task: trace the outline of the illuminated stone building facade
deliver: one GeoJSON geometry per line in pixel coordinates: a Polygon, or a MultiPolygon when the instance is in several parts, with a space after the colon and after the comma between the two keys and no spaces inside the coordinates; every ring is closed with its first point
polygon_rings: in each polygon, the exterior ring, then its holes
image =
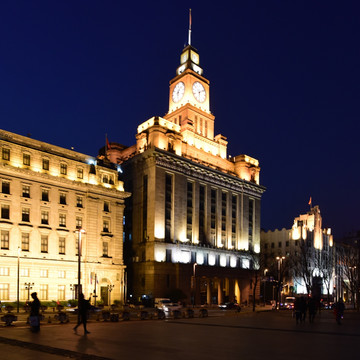
{"type": "Polygon", "coordinates": [[[210,110],[210,83],[203,75],[197,50],[189,45],[183,49],[175,77],[170,81],[169,112],[163,117],[153,117],[138,126],[135,145],[127,147],[114,143],[107,150],[107,156],[114,164],[123,164],[125,189],[134,195],[126,201],[126,245],[129,249],[129,293],[136,297],[163,297],[180,290],[186,295],[188,302],[203,303],[220,303],[226,301],[248,301],[251,293],[251,275],[255,265],[253,254],[260,252],[260,202],[265,188],[259,184],[260,169],[258,160],[246,155],[227,157],[227,138],[219,134],[214,136],[214,116],[210,110]]]}
{"type": "Polygon", "coordinates": [[[124,199],[131,194],[124,193],[123,182],[118,180],[118,172],[112,163],[100,164],[93,157],[2,130],[0,130],[0,231],[1,235],[0,254],[0,301],[16,301],[18,292],[17,279],[19,279],[19,295],[20,301],[28,300],[30,289],[37,292],[40,300],[67,300],[76,297],[78,278],[78,229],[82,228],[87,232],[81,236],[81,280],[83,292],[86,297],[94,294],[96,277],[96,295],[107,304],[109,296],[109,285],[114,285],[111,295],[111,300],[123,300],[125,295],[124,284],[123,239],[123,223],[124,199]]]}
{"type": "MultiPolygon", "coordinates": [[[[298,259],[302,250],[302,246],[306,243],[309,249],[308,255],[308,259],[313,269],[312,278],[321,277],[318,267],[321,259],[321,254],[330,254],[334,257],[333,238],[330,228],[322,228],[322,218],[319,206],[314,206],[305,214],[300,215],[294,219],[293,228],[270,231],[261,231],[261,251],[264,261],[264,268],[271,268],[271,263],[275,264],[275,268],[279,266],[277,258],[284,258],[280,265],[286,268],[284,291],[289,294],[291,287],[294,293],[303,294],[308,292],[303,279],[295,276],[292,268],[294,264],[294,260],[298,259]],[[316,258],[320,253],[320,258],[316,258]]],[[[324,295],[326,292],[326,288],[322,289],[324,295]]],[[[273,274],[276,280],[278,274],[273,274]]]]}

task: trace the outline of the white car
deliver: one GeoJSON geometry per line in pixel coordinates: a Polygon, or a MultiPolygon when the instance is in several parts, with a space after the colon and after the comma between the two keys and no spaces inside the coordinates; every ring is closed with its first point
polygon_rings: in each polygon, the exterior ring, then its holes
{"type": "Polygon", "coordinates": [[[155,307],[158,309],[162,310],[167,313],[169,313],[176,310],[179,310],[183,307],[177,303],[175,303],[171,302],[171,300],[167,298],[162,298],[160,299],[155,299],[155,307]]]}

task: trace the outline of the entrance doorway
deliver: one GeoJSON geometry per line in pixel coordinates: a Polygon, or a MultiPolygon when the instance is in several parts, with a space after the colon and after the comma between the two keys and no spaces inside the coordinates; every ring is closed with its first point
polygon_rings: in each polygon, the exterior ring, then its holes
{"type": "Polygon", "coordinates": [[[104,305],[107,306],[108,304],[108,290],[107,286],[101,286],[100,292],[101,300],[102,300],[104,305]]]}

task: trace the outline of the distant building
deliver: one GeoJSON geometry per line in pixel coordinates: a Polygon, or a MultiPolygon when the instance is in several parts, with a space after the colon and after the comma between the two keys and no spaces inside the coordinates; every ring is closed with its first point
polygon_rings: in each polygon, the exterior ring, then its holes
{"type": "Polygon", "coordinates": [[[170,296],[172,294],[184,294],[188,302],[203,303],[221,303],[225,301],[248,301],[251,293],[252,270],[257,266],[251,254],[260,252],[260,211],[261,197],[265,189],[260,183],[259,177],[260,169],[258,160],[246,155],[231,157],[227,155],[227,139],[222,135],[214,135],[214,115],[210,112],[209,81],[203,77],[203,70],[200,66],[199,55],[194,47],[189,45],[182,50],[175,78],[170,81],[169,112],[163,117],[153,117],[137,126],[136,145],[128,147],[111,142],[106,155],[114,164],[123,164],[125,189],[134,195],[126,201],[126,236],[125,245],[127,249],[129,270],[129,294],[138,299],[170,296]]]}
{"type": "MultiPolygon", "coordinates": [[[[271,231],[261,231],[261,251],[263,255],[264,268],[272,269],[273,274],[273,279],[278,279],[278,272],[284,270],[283,289],[283,294],[306,294],[308,291],[303,278],[296,274],[295,268],[297,262],[308,260],[309,264],[309,277],[313,284],[320,280],[323,286],[321,290],[324,295],[327,291],[320,279],[325,271],[330,271],[326,267],[334,266],[334,258],[333,237],[329,228],[322,228],[322,218],[320,212],[319,206],[314,206],[305,214],[300,215],[294,219],[293,228],[271,231]],[[307,254],[303,253],[306,247],[307,254]]],[[[331,281],[330,290],[331,294],[333,290],[334,273],[331,281]]]]}
{"type": "Polygon", "coordinates": [[[129,194],[124,192],[123,182],[118,180],[118,172],[112,163],[101,164],[93,157],[6,131],[0,129],[0,232],[1,236],[0,251],[0,301],[17,301],[17,280],[19,276],[19,297],[21,302],[27,300],[30,292],[37,291],[40,300],[68,300],[76,297],[78,278],[78,231],[81,227],[87,232],[81,236],[81,277],[82,289],[86,297],[94,294],[95,286],[98,299],[107,304],[109,300],[109,289],[112,289],[111,300],[124,300],[125,288],[123,253],[123,223],[124,201],[129,194]]]}

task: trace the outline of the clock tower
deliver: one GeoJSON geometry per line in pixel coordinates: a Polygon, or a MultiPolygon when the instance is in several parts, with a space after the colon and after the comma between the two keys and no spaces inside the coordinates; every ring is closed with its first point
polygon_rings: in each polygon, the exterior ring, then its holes
{"type": "Polygon", "coordinates": [[[199,135],[212,140],[214,139],[214,117],[210,111],[209,81],[203,75],[203,70],[200,66],[200,58],[197,50],[192,45],[187,45],[183,50],[180,56],[180,65],[176,71],[176,76],[170,82],[169,105],[169,111],[164,118],[181,126],[181,132],[190,130],[199,135]]]}

